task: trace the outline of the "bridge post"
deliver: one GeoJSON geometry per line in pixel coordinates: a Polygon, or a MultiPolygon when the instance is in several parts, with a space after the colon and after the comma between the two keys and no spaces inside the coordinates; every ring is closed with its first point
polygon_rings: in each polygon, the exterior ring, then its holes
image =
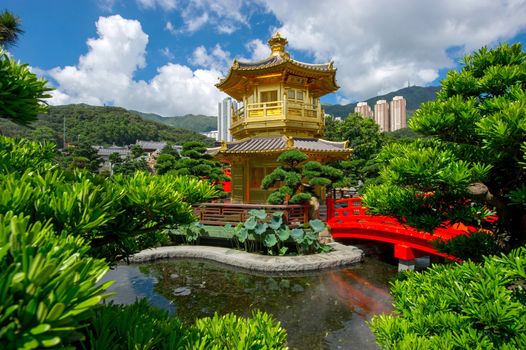
{"type": "Polygon", "coordinates": [[[416,260],[405,260],[399,259],[398,269],[398,273],[399,272],[410,270],[415,270],[416,262],[416,260]]]}

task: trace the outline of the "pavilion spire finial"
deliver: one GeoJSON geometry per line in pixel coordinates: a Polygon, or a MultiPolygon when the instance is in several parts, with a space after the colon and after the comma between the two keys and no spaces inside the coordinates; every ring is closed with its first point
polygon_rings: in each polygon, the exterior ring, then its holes
{"type": "Polygon", "coordinates": [[[288,41],[286,38],[282,37],[280,33],[276,32],[273,37],[268,40],[268,43],[272,51],[272,55],[279,55],[281,56],[286,54],[285,47],[288,43],[288,41]]]}

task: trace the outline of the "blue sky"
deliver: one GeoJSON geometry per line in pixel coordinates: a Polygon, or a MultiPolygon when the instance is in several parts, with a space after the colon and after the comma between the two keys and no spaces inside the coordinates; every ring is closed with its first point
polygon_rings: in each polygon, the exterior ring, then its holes
{"type": "Polygon", "coordinates": [[[215,114],[217,101],[224,97],[213,85],[219,77],[225,75],[233,59],[256,60],[269,54],[265,41],[277,30],[287,37],[292,58],[308,62],[326,62],[333,59],[338,70],[337,77],[341,90],[324,98],[325,103],[348,103],[395,90],[411,84],[422,85],[436,85],[449,69],[454,69],[463,55],[482,46],[494,46],[503,41],[526,43],[526,0],[445,0],[441,1],[421,0],[377,1],[359,0],[255,0],[77,0],[3,0],[1,8],[8,9],[20,17],[25,31],[18,44],[9,50],[14,57],[30,65],[34,71],[49,80],[56,89],[50,104],[80,103],[107,104],[170,116],[190,113],[215,114]]]}

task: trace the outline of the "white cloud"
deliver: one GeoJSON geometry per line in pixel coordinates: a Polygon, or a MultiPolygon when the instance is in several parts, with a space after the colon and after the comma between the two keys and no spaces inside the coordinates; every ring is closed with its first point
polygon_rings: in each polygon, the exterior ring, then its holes
{"type": "MultiPolygon", "coordinates": [[[[52,104],[83,103],[98,105],[107,104],[170,116],[191,113],[199,113],[212,115],[216,114],[216,103],[225,96],[217,90],[214,85],[221,73],[215,69],[193,71],[187,66],[169,63],[157,69],[157,74],[150,81],[134,80],[133,76],[137,69],[146,66],[145,53],[148,37],[142,30],[141,25],[138,21],[125,19],[118,15],[108,17],[100,17],[96,24],[98,38],[87,39],[88,52],[79,58],[79,62],[76,66],[56,67],[46,73],[57,83],[57,90],[53,93],[52,104]]],[[[212,54],[219,57],[228,54],[219,47],[212,49],[212,54]]]]}
{"type": "Polygon", "coordinates": [[[458,55],[510,38],[526,28],[526,2],[522,0],[464,0],[424,1],[402,0],[394,2],[389,0],[334,0],[329,3],[317,0],[286,1],[278,0],[261,0],[269,11],[283,24],[278,30],[288,38],[291,48],[310,52],[318,63],[333,59],[338,70],[337,77],[343,97],[355,100],[373,96],[382,91],[391,91],[405,86],[408,81],[421,85],[430,83],[437,78],[439,69],[455,67],[455,63],[446,50],[456,47],[458,55]]]}
{"type": "Polygon", "coordinates": [[[177,30],[170,21],[170,28],[165,28],[173,34],[185,32],[194,32],[201,29],[208,24],[214,27],[219,33],[226,34],[231,34],[240,28],[242,25],[247,26],[249,25],[246,13],[249,8],[259,6],[248,0],[182,0],[178,1],[174,0],[137,0],[140,6],[146,8],[153,8],[160,7],[167,11],[173,10],[177,6],[181,8],[180,15],[184,25],[177,30]]]}
{"type": "Polygon", "coordinates": [[[260,39],[256,39],[249,41],[245,46],[246,49],[251,52],[251,56],[250,60],[252,61],[256,61],[261,60],[269,56],[271,52],[270,53],[270,49],[268,45],[263,43],[260,39]]]}
{"type": "Polygon", "coordinates": [[[160,50],[161,54],[167,58],[168,60],[172,60],[176,57],[175,56],[168,47],[165,47],[160,50]]]}
{"type": "Polygon", "coordinates": [[[208,13],[204,11],[201,15],[197,16],[187,16],[185,19],[185,24],[186,26],[185,31],[192,32],[194,32],[198,30],[202,27],[208,22],[209,18],[208,13]]]}
{"type": "Polygon", "coordinates": [[[223,50],[220,44],[216,44],[209,52],[204,46],[200,46],[195,49],[190,60],[189,60],[191,64],[213,70],[218,71],[225,73],[228,69],[232,61],[231,57],[229,52],[223,50]]]}
{"type": "Polygon", "coordinates": [[[159,7],[166,11],[170,11],[176,8],[177,6],[177,1],[175,0],[137,0],[137,2],[141,7],[148,8],[154,8],[158,6],[159,7]]]}
{"type": "Polygon", "coordinates": [[[165,25],[165,30],[166,30],[172,34],[176,35],[177,31],[171,21],[167,21],[165,25]]]}
{"type": "Polygon", "coordinates": [[[98,0],[97,3],[99,7],[102,11],[109,12],[113,12],[113,8],[116,2],[116,0],[98,0]]]}

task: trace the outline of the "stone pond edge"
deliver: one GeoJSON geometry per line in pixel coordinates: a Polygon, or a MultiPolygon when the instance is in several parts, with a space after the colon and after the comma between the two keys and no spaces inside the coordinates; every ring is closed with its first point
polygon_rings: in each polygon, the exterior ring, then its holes
{"type": "Polygon", "coordinates": [[[334,249],[330,252],[311,255],[295,256],[268,256],[255,254],[230,248],[194,245],[192,246],[169,246],[147,249],[140,252],[130,257],[129,262],[134,263],[141,263],[150,262],[161,259],[201,259],[208,260],[253,271],[268,272],[291,272],[314,271],[337,268],[354,264],[363,261],[363,251],[356,247],[337,243],[328,244],[334,249]]]}

